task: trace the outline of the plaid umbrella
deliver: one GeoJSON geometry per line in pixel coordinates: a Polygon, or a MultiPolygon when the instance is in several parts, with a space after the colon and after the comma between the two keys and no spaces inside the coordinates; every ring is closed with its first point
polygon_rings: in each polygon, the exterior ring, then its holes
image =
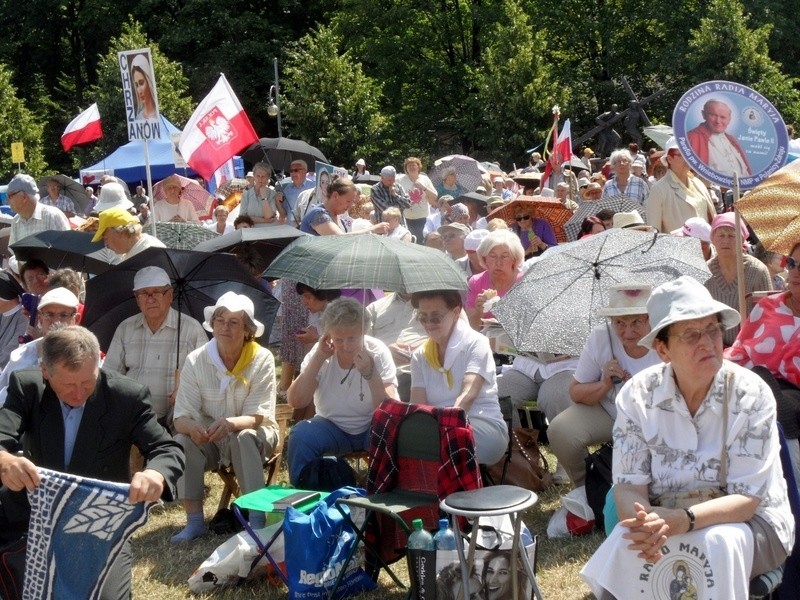
{"type": "Polygon", "coordinates": [[[710,276],[698,240],[694,238],[612,229],[584,240],[553,247],[531,264],[527,272],[494,307],[493,312],[518,351],[579,355],[593,327],[604,321],[596,312],[608,303],[608,291],[611,286],[624,283],[641,283],[656,286],[686,274],[703,283],[710,276]]]}
{"type": "Polygon", "coordinates": [[[219,237],[219,234],[206,226],[189,223],[171,222],[156,222],[156,237],[164,243],[169,248],[189,250],[194,249],[199,243],[219,237]]]}
{"type": "Polygon", "coordinates": [[[306,237],[298,239],[281,253],[264,273],[269,277],[284,277],[304,283],[315,289],[379,289],[406,293],[444,289],[466,290],[467,286],[465,272],[443,253],[437,250],[375,235],[365,234],[355,236],[347,235],[306,237]]]}
{"type": "Polygon", "coordinates": [[[89,198],[84,186],[66,175],[59,174],[40,178],[37,183],[42,195],[47,195],[47,185],[49,181],[53,180],[57,182],[61,188],[61,193],[72,200],[82,215],[89,203],[89,198]]]}
{"type": "MultiPolygon", "coordinates": [[[[194,180],[175,174],[181,182],[181,198],[185,198],[191,202],[199,216],[209,215],[215,198],[204,188],[194,180]]],[[[153,186],[153,191],[154,201],[165,199],[166,195],[163,189],[164,179],[153,186]]]]}
{"type": "Polygon", "coordinates": [[[559,200],[550,197],[536,196],[518,196],[518,197],[488,214],[487,221],[496,218],[501,218],[509,224],[514,224],[516,212],[526,212],[535,218],[541,218],[547,220],[553,228],[559,243],[567,242],[564,226],[573,215],[572,211],[563,206],[559,200]]]}
{"type": "Polygon", "coordinates": [[[475,191],[484,178],[479,163],[474,159],[470,157],[462,155],[450,155],[439,159],[435,161],[433,170],[429,175],[433,184],[438,187],[442,182],[442,172],[449,167],[455,168],[456,172],[457,183],[463,188],[470,192],[475,191]]]}
{"type": "Polygon", "coordinates": [[[619,229],[611,229],[587,239],[552,247],[530,266],[527,272],[491,310],[519,351],[579,355],[593,327],[603,322],[604,317],[597,316],[597,311],[608,303],[608,288],[623,283],[641,283],[656,286],[684,275],[689,275],[702,282],[711,277],[698,239],[619,229]]]}
{"type": "Polygon", "coordinates": [[[596,214],[604,209],[610,209],[616,212],[631,212],[635,210],[639,212],[643,220],[647,221],[644,207],[626,196],[620,194],[612,196],[604,197],[597,201],[588,201],[580,202],[578,208],[572,217],[564,224],[564,230],[566,234],[567,240],[572,241],[577,240],[583,220],[588,217],[596,214]]]}
{"type": "Polygon", "coordinates": [[[735,208],[753,229],[766,250],[788,256],[795,244],[800,243],[800,161],[795,161],[785,166],[766,179],[735,204],[735,208]]]}

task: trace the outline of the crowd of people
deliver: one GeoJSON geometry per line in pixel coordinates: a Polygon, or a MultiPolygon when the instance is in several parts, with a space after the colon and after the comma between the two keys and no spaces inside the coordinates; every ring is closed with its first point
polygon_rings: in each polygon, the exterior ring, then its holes
{"type": "MultiPolygon", "coordinates": [[[[221,236],[237,228],[290,224],[309,236],[378,235],[435,249],[463,271],[465,290],[431,290],[409,294],[379,290],[317,290],[298,281],[258,282],[281,299],[282,313],[274,335],[281,376],[250,297],[227,291],[196,320],[173,309],[173,282],[162,268],[150,265],[137,271],[130,291],[140,312],[120,323],[103,355],[93,334],[80,326],[85,298],[81,275],[38,261],[11,261],[0,277],[0,479],[0,542],[24,530],[28,517],[23,490],[37,485],[36,465],[132,483],[131,501],[162,499],[182,501],[187,524],[170,538],[173,543],[187,543],[205,534],[204,472],[230,464],[244,493],[264,487],[263,465],[279,445],[275,403],[286,402],[296,411],[288,442],[289,482],[301,487],[323,458],[368,450],[372,413],[384,398],[466,411],[480,464],[490,466],[502,460],[508,446],[508,427],[500,409],[500,398],[509,397],[516,408],[535,401],[549,424],[548,439],[558,462],[556,481],[576,488],[585,484],[585,458],[593,445],[614,441],[615,497],[620,524],[584,571],[595,593],[625,597],[631,581],[611,582],[599,574],[633,556],[656,563],[668,538],[697,530],[713,549],[718,537],[736,536],[738,558],[727,564],[732,588],[781,564],[791,550],[794,525],[777,456],[779,422],[800,475],[800,370],[796,362],[800,308],[800,239],[788,257],[766,255],[760,260],[736,238],[756,240],[751,231],[724,210],[721,191],[694,175],[672,139],[661,154],[644,155],[635,143],[599,160],[588,147],[582,154],[583,169],[552,163],[547,181],[541,181],[546,165],[536,153],[517,177],[487,173],[476,189],[469,189],[454,167],[425,172],[421,159],[407,157],[400,176],[392,165],[381,166],[376,184],[358,183],[369,174],[365,159],[358,160],[352,177],[334,177],[317,186],[304,160],[292,161],[287,178],[278,180],[267,162],[256,163],[236,208],[221,202],[199,217],[176,175],[160,184],[166,197],[153,205],[153,220],[206,224],[221,236]],[[694,237],[712,276],[702,284],[685,276],[656,288],[635,279],[612,287],[595,327],[579,356],[526,355],[503,357],[483,330],[495,305],[541,257],[565,242],[562,231],[525,202],[510,203],[531,196],[552,197],[571,213],[613,196],[633,203],[634,211],[593,210],[580,225],[580,240],[619,228],[694,237]],[[99,428],[117,428],[116,445],[137,448],[130,456],[118,448],[101,457],[86,449],[84,419],[94,419],[116,393],[125,409],[99,428]],[[680,507],[663,495],[703,490],[710,486],[723,492],[680,507]],[[46,399],[58,416],[42,428],[33,413],[47,410],[46,399]],[[740,328],[737,287],[744,286],[749,303],[740,328]],[[722,454],[728,466],[724,479],[710,464],[722,454]],[[23,433],[36,450],[18,456],[23,433]],[[737,276],[736,260],[744,261],[744,281],[737,276]]],[[[164,243],[143,230],[150,218],[143,189],[130,199],[123,183],[107,177],[92,208],[95,241],[105,242],[97,257],[115,264],[164,243]]],[[[63,196],[54,179],[43,196],[34,179],[21,173],[9,182],[6,199],[16,214],[11,225],[11,244],[42,230],[67,230],[81,210],[63,196]]],[[[115,560],[115,589],[130,588],[130,554],[115,560]]],[[[264,513],[250,511],[251,526],[264,527],[264,513]]]]}

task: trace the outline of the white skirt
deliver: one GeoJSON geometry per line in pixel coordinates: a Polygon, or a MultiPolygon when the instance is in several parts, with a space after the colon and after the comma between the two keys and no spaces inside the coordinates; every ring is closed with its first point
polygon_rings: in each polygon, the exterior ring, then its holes
{"type": "Polygon", "coordinates": [[[582,569],[581,574],[597,598],[601,598],[605,589],[619,600],[638,599],[671,600],[724,600],[748,598],[749,580],[752,564],[754,543],[752,531],[747,524],[739,523],[713,526],[688,533],[669,537],[662,549],[663,557],[653,565],[636,557],[636,552],[626,548],[631,542],[621,536],[629,530],[618,524],[582,569]]]}

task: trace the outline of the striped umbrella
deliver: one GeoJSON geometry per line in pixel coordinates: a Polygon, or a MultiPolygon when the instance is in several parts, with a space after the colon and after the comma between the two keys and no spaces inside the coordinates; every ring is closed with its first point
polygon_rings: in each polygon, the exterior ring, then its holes
{"type": "Polygon", "coordinates": [[[465,272],[443,253],[437,250],[418,245],[369,234],[357,235],[336,235],[299,238],[283,251],[268,268],[265,275],[269,277],[282,277],[301,282],[315,289],[377,289],[407,293],[422,291],[451,289],[465,290],[467,285],[465,272]]]}

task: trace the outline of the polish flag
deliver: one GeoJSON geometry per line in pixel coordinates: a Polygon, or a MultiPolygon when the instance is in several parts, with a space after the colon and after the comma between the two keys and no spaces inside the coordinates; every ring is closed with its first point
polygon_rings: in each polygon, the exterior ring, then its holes
{"type": "Polygon", "coordinates": [[[240,151],[255,142],[258,138],[244,110],[223,74],[208,95],[198,106],[184,128],[179,141],[179,151],[190,167],[207,181],[211,179],[218,168],[240,151]]]}
{"type": "Polygon", "coordinates": [[[565,120],[561,131],[554,145],[554,147],[546,165],[541,182],[541,187],[554,187],[548,185],[550,176],[553,170],[553,165],[556,164],[560,165],[571,160],[573,156],[572,152],[571,131],[571,124],[569,119],[565,120]]]}
{"type": "Polygon", "coordinates": [[[73,146],[85,144],[99,139],[103,136],[98,105],[94,103],[70,122],[61,137],[62,146],[65,152],[68,152],[73,146]]]}

